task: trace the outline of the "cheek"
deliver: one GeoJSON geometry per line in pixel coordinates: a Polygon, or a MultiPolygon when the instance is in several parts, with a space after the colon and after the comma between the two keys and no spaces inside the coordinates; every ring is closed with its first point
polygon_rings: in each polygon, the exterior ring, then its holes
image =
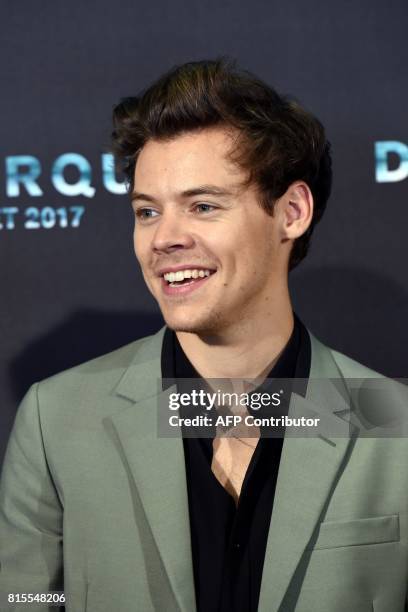
{"type": "Polygon", "coordinates": [[[149,251],[146,242],[138,231],[137,233],[135,228],[133,235],[133,239],[134,251],[137,259],[141,265],[145,264],[147,260],[147,256],[149,251]]]}
{"type": "Polygon", "coordinates": [[[272,262],[275,258],[275,238],[271,229],[267,222],[247,228],[239,238],[237,243],[239,246],[237,250],[236,262],[239,267],[239,276],[245,278],[245,282],[249,284],[257,283],[261,278],[264,283],[265,275],[269,274],[272,262]]]}
{"type": "Polygon", "coordinates": [[[140,265],[142,265],[142,259],[140,251],[140,248],[135,239],[134,241],[134,251],[137,259],[140,265]]]}
{"type": "Polygon", "coordinates": [[[133,232],[133,244],[135,253],[137,253],[138,245],[138,235],[136,230],[136,226],[135,225],[133,232]]]}

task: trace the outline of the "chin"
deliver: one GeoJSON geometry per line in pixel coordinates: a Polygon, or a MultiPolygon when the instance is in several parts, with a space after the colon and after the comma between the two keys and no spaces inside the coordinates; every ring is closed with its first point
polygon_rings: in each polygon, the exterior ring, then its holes
{"type": "Polygon", "coordinates": [[[187,321],[167,320],[165,319],[167,326],[171,329],[176,332],[197,333],[203,333],[208,327],[208,326],[200,324],[196,322],[192,321],[187,321]]]}
{"type": "Polygon", "coordinates": [[[214,334],[220,330],[220,324],[219,317],[213,313],[210,315],[200,317],[186,316],[167,316],[163,313],[166,324],[169,328],[176,332],[181,332],[197,334],[214,334]]]}

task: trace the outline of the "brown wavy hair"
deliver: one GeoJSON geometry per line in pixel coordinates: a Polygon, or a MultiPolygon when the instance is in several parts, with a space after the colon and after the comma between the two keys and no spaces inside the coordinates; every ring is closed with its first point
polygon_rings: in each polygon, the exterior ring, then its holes
{"type": "Polygon", "coordinates": [[[134,172],[138,154],[148,140],[166,140],[186,132],[217,126],[236,129],[238,137],[230,158],[247,172],[248,184],[255,183],[259,189],[261,206],[272,216],[275,201],[284,194],[292,182],[302,179],[309,187],[314,197],[314,211],[311,224],[306,232],[293,243],[288,269],[293,269],[307,254],[313,229],[323,214],[330,194],[332,177],[330,147],[321,122],[293,99],[279,94],[271,87],[249,72],[237,68],[235,62],[223,58],[215,60],[191,62],[173,68],[138,96],[124,98],[113,110],[114,129],[112,135],[113,151],[126,178],[129,190],[133,190],[134,172]]]}

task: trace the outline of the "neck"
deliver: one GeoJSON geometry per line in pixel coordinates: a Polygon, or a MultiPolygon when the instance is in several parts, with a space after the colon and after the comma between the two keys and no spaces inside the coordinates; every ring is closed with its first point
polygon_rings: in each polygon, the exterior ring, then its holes
{"type": "Polygon", "coordinates": [[[184,352],[196,371],[204,378],[248,378],[253,379],[265,377],[276,362],[291,336],[294,326],[294,320],[292,308],[288,292],[274,303],[269,304],[268,310],[249,320],[241,321],[217,333],[207,334],[198,334],[186,332],[176,332],[177,337],[184,352]]]}

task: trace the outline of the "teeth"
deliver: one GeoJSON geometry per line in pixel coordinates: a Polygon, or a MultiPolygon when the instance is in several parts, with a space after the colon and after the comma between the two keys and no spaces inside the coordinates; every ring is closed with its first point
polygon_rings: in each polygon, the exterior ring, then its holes
{"type": "Polygon", "coordinates": [[[164,278],[167,282],[172,283],[177,281],[179,282],[185,280],[183,279],[188,279],[192,278],[194,279],[207,277],[211,275],[211,271],[208,269],[204,270],[192,269],[185,269],[187,270],[182,270],[175,272],[164,273],[164,278]]]}

